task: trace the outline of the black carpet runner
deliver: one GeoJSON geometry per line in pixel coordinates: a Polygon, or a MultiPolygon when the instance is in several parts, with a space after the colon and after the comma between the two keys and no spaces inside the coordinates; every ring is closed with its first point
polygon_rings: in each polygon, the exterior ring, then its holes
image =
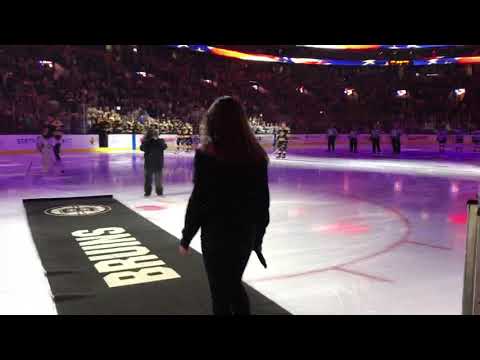
{"type": "MultiPolygon", "coordinates": [[[[87,314],[96,315],[114,314],[123,315],[190,315],[211,314],[211,306],[207,279],[203,266],[201,254],[193,251],[191,256],[181,257],[178,253],[179,240],[142,217],[110,196],[24,200],[28,221],[35,244],[49,282],[58,313],[73,315],[87,314]]],[[[254,314],[287,314],[289,313],[252,288],[247,286],[254,314]]]]}

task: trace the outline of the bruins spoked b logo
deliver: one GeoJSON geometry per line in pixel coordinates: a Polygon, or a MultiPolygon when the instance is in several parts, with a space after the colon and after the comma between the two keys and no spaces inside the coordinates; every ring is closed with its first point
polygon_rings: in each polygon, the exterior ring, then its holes
{"type": "Polygon", "coordinates": [[[61,216],[89,216],[103,214],[111,211],[111,207],[104,205],[66,205],[68,206],[63,206],[51,208],[44,211],[46,215],[61,216]]]}

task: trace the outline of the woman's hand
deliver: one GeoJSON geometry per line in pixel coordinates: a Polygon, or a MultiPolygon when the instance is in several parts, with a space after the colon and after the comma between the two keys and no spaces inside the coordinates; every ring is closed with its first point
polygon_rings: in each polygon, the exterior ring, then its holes
{"type": "Polygon", "coordinates": [[[190,254],[191,252],[190,248],[184,248],[181,244],[179,247],[179,251],[180,255],[185,256],[190,254]]]}

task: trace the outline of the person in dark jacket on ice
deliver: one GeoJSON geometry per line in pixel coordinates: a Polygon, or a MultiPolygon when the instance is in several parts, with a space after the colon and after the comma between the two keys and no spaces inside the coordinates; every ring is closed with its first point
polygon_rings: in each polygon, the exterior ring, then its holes
{"type": "Polygon", "coordinates": [[[334,124],[332,123],[330,127],[330,128],[327,129],[328,149],[328,152],[335,152],[335,148],[336,140],[338,133],[337,129],[336,129],[334,124]]]}
{"type": "Polygon", "coordinates": [[[400,154],[401,150],[401,140],[402,132],[399,126],[399,123],[395,122],[393,129],[391,130],[390,137],[391,135],[392,150],[394,154],[400,154]]]}
{"type": "Polygon", "coordinates": [[[160,196],[163,195],[163,179],[162,181],[164,162],[164,152],[167,148],[165,141],[159,137],[158,131],[153,129],[148,129],[140,147],[140,150],[144,152],[144,177],[145,181],[144,186],[145,196],[150,196],[152,191],[152,186],[153,178],[155,178],[155,184],[156,194],[160,196]]]}
{"type": "Polygon", "coordinates": [[[376,153],[380,153],[381,149],[380,148],[381,135],[380,124],[378,121],[374,126],[370,133],[370,138],[372,142],[372,149],[374,154],[376,153]]]}
{"type": "Polygon", "coordinates": [[[242,283],[242,277],[252,251],[256,253],[265,268],[266,264],[262,254],[263,239],[269,220],[268,156],[251,131],[241,104],[233,98],[226,96],[216,100],[207,112],[203,128],[207,135],[202,138],[209,139],[196,151],[194,159],[194,187],[188,203],[179,251],[183,255],[188,254],[190,242],[201,227],[202,254],[209,283],[214,315],[250,315],[249,299],[242,283]]]}
{"type": "Polygon", "coordinates": [[[351,153],[357,153],[358,145],[358,132],[356,128],[354,127],[353,126],[348,136],[349,140],[350,150],[351,153]]]}

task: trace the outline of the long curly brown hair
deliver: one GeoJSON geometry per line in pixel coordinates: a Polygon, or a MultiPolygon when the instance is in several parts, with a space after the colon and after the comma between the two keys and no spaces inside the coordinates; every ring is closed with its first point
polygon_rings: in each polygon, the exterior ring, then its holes
{"type": "Polygon", "coordinates": [[[225,160],[242,161],[268,162],[268,155],[259,143],[251,130],[244,110],[240,102],[231,96],[222,96],[214,101],[208,110],[204,118],[200,127],[201,135],[208,139],[208,143],[205,147],[214,152],[216,156],[225,160]]]}

